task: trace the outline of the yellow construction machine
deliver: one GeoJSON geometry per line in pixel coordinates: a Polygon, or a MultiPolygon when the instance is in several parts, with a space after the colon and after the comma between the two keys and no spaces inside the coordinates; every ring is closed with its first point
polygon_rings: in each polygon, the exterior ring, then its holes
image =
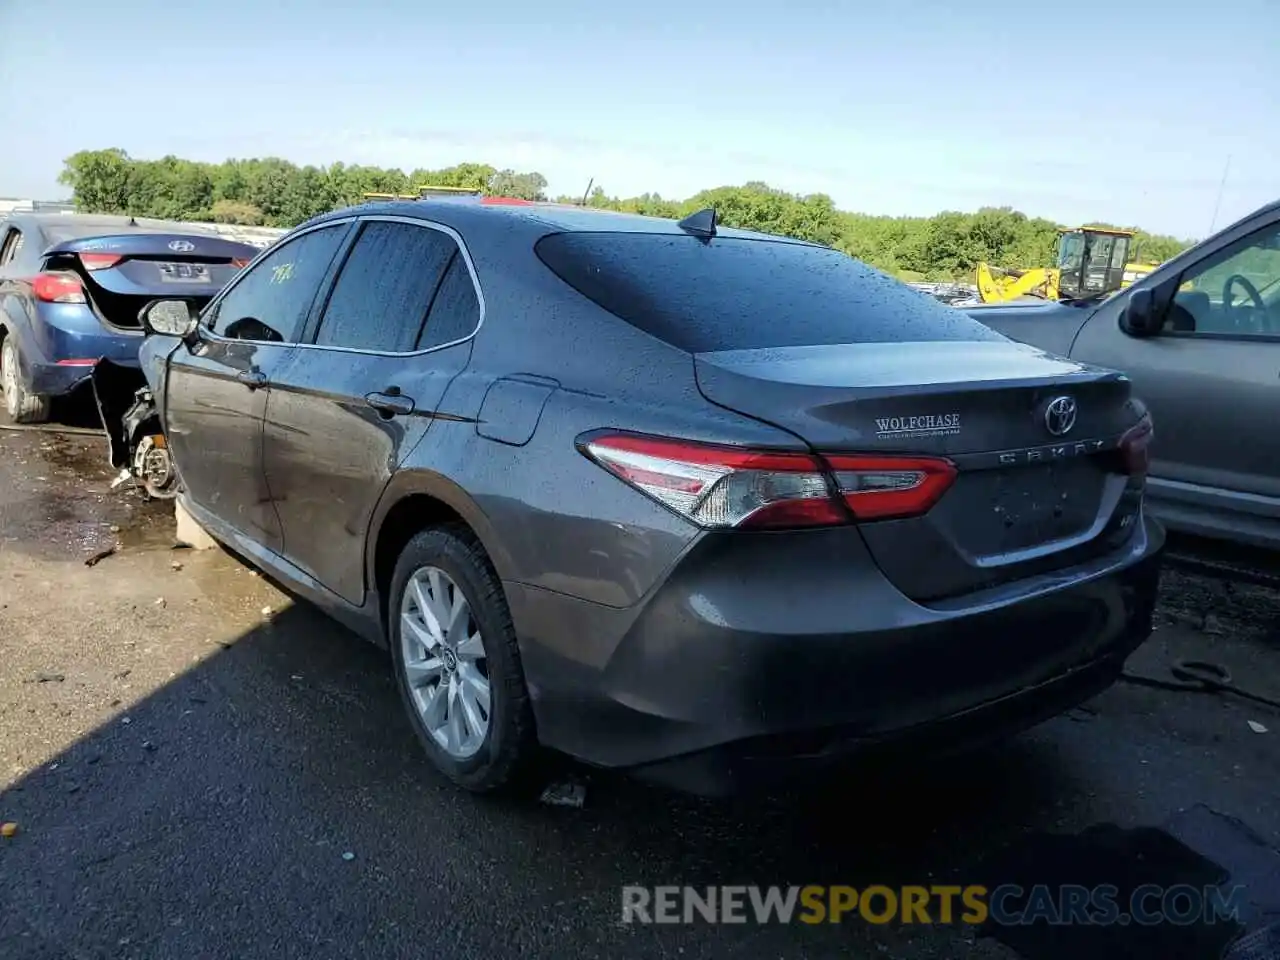
{"type": "Polygon", "coordinates": [[[977,266],[977,286],[981,300],[989,304],[1031,298],[1052,300],[1092,298],[1108,294],[1128,286],[1156,268],[1157,264],[1130,262],[1128,258],[1134,235],[1131,231],[1100,227],[1082,227],[1060,231],[1056,266],[1009,271],[983,262],[977,266]]]}
{"type": "Polygon", "coordinates": [[[423,185],[418,187],[418,194],[405,194],[374,192],[366,192],[362,194],[363,202],[373,202],[422,199],[432,196],[464,196],[479,197],[483,196],[483,191],[477,189],[423,185]]]}

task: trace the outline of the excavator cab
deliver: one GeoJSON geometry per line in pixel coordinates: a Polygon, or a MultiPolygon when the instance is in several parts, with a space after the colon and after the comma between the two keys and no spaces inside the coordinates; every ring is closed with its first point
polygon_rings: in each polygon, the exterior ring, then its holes
{"type": "Polygon", "coordinates": [[[1131,232],[1095,227],[1083,227],[1061,233],[1058,249],[1057,268],[1059,273],[1058,294],[1061,299],[1085,299],[1109,294],[1121,288],[1125,281],[1125,271],[1133,235],[1131,232]]]}

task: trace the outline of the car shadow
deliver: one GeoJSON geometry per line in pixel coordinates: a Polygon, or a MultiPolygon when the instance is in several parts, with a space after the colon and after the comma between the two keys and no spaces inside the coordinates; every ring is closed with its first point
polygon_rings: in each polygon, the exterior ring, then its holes
{"type": "MultiPolygon", "coordinates": [[[[1084,790],[1044,746],[1027,739],[883,779],[850,774],[821,788],[783,797],[708,802],[560,763],[552,769],[587,782],[586,806],[569,810],[526,799],[476,799],[443,780],[426,764],[396,695],[386,655],[300,602],[194,665],[0,794],[0,818],[18,821],[20,833],[0,846],[0,956],[424,956],[422,944],[448,935],[464,946],[456,955],[509,955],[517,942],[528,955],[562,956],[593,946],[602,956],[659,955],[653,931],[619,926],[620,890],[625,884],[903,884],[971,882],[978,859],[1043,819],[1057,798],[1084,790]]],[[[807,956],[847,955],[851,928],[800,929],[679,927],[662,930],[662,950],[692,956],[790,952],[802,941],[807,956]]]]}

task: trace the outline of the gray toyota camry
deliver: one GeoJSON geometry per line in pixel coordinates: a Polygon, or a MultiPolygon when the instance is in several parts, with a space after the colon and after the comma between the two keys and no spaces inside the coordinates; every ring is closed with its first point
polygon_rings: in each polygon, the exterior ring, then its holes
{"type": "Polygon", "coordinates": [[[772,784],[877,754],[914,758],[1022,729],[1101,692],[1150,631],[1163,531],[1142,512],[1152,422],[1123,375],[1023,346],[838,252],[815,244],[721,227],[707,210],[679,222],[557,205],[447,199],[360,206],[310,220],[263,253],[198,314],[180,299],[149,304],[142,355],[180,481],[179,505],[217,539],[370,640],[387,646],[408,716],[434,766],[465,788],[484,792],[517,783],[543,747],[703,794],[772,784]]]}

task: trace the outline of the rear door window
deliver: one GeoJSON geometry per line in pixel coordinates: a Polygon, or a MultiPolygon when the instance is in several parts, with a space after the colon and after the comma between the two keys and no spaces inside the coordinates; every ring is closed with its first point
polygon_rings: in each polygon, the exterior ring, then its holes
{"type": "Polygon", "coordinates": [[[426,324],[418,341],[418,349],[428,349],[461,340],[474,332],[480,321],[480,303],[474,282],[462,253],[458,251],[454,256],[433,301],[426,324]]]}
{"type": "Polygon", "coordinates": [[[412,352],[419,340],[433,302],[458,252],[457,244],[450,235],[430,227],[392,221],[372,221],[365,224],[339,274],[317,332],[316,345],[390,353],[412,352]]]}
{"type": "Polygon", "coordinates": [[[0,268],[4,268],[14,261],[22,247],[24,240],[22,231],[16,227],[9,229],[0,248],[0,268]]]}
{"type": "Polygon", "coordinates": [[[299,338],[316,295],[349,228],[349,223],[341,223],[308,232],[286,242],[250,267],[216,304],[204,321],[211,331],[226,337],[271,342],[296,342],[299,338]]]}
{"type": "Polygon", "coordinates": [[[670,234],[573,232],[547,235],[535,245],[539,258],[568,284],[616,316],[675,347],[692,353],[844,343],[1004,339],[998,334],[964,314],[840,252],[824,247],[781,241],[719,237],[707,243],[694,237],[670,234]]]}

